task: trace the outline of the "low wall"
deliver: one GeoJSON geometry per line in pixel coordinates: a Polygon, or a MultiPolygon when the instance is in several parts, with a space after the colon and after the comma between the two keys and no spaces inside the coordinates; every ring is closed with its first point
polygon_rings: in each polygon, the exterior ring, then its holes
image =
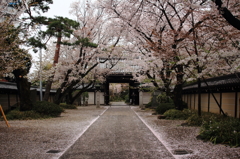
{"type": "MultiPolygon", "coordinates": [[[[4,112],[5,111],[11,108],[11,107],[19,102],[19,98],[17,93],[16,91],[12,92],[7,92],[7,91],[5,92],[1,91],[0,94],[0,104],[3,108],[4,112]]],[[[40,96],[38,91],[36,90],[31,90],[30,97],[30,98],[32,102],[39,101],[40,101],[40,96]]],[[[50,94],[49,101],[49,102],[53,102],[54,94],[50,94]]]]}
{"type": "MultiPolygon", "coordinates": [[[[217,100],[224,112],[225,113],[230,116],[237,118],[240,118],[240,92],[221,92],[217,93],[214,93],[215,96],[217,100]]],[[[210,112],[220,114],[220,110],[218,105],[211,94],[212,93],[202,93],[201,96],[201,110],[206,112],[210,112]]],[[[198,94],[184,94],[183,97],[183,101],[187,103],[189,108],[194,110],[198,110],[198,94]]]]}
{"type": "MultiPolygon", "coordinates": [[[[96,97],[95,92],[88,92],[89,97],[88,102],[89,105],[95,105],[96,104],[95,97],[95,95],[96,97]]],[[[104,103],[104,92],[101,92],[100,95],[100,104],[103,105],[104,103]]]]}
{"type": "Polygon", "coordinates": [[[144,105],[148,104],[151,100],[151,94],[153,93],[149,92],[143,92],[143,103],[144,105]]]}
{"type": "Polygon", "coordinates": [[[0,93],[0,104],[2,107],[4,111],[5,111],[15,104],[19,101],[18,95],[13,93],[14,94],[10,93],[0,93]]]}

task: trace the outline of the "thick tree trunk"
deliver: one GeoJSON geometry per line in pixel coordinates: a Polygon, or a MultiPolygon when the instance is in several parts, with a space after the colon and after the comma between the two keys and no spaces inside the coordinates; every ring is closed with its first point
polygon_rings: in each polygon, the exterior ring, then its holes
{"type": "Polygon", "coordinates": [[[86,92],[90,87],[93,83],[94,82],[90,82],[87,86],[84,87],[83,85],[83,87],[79,92],[72,96],[70,103],[73,104],[75,100],[77,100],[80,96],[81,98],[82,93],[86,92]]]}
{"type": "MultiPolygon", "coordinates": [[[[62,91],[62,89],[63,87],[57,89],[57,91],[54,97],[54,103],[59,105],[67,95],[71,92],[72,92],[72,86],[69,86],[69,87],[62,91]]],[[[69,101],[67,101],[68,103],[69,105],[69,101]]]]}
{"type": "Polygon", "coordinates": [[[15,77],[18,90],[19,97],[20,101],[20,111],[25,111],[32,110],[33,104],[32,106],[32,102],[30,98],[30,91],[31,83],[25,78],[23,78],[23,76],[21,72],[23,71],[19,69],[18,70],[14,70],[13,73],[15,77]]]}
{"type": "Polygon", "coordinates": [[[166,95],[172,98],[172,94],[171,92],[170,85],[172,80],[171,79],[171,72],[169,64],[166,62],[162,63],[164,64],[164,68],[160,71],[160,76],[162,80],[164,83],[165,90],[164,90],[166,93],[166,95]]]}
{"type": "Polygon", "coordinates": [[[178,110],[182,110],[183,109],[182,94],[183,78],[183,67],[182,65],[178,65],[176,68],[177,76],[176,75],[177,81],[177,83],[174,89],[173,96],[174,103],[176,107],[178,110]]]}
{"type": "Polygon", "coordinates": [[[64,97],[62,94],[62,90],[60,89],[61,88],[57,89],[57,91],[54,97],[54,103],[58,105],[60,104],[64,97]]]}
{"type": "MultiPolygon", "coordinates": [[[[79,98],[81,98],[82,93],[86,90],[84,89],[85,90],[80,90],[78,93],[73,96],[70,102],[71,104],[75,103],[73,102],[79,98]]],[[[83,99],[83,101],[84,101],[84,100],[83,99]]]]}
{"type": "Polygon", "coordinates": [[[178,110],[182,110],[183,109],[182,102],[182,84],[177,84],[174,89],[173,98],[175,106],[178,110]]]}
{"type": "Polygon", "coordinates": [[[69,104],[73,104],[74,102],[72,94],[72,91],[68,91],[70,92],[66,95],[66,103],[69,104]]]}

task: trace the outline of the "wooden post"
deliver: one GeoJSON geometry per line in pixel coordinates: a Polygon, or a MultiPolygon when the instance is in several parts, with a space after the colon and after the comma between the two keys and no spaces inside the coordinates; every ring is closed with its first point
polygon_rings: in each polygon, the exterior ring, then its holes
{"type": "Polygon", "coordinates": [[[144,108],[143,101],[143,91],[139,91],[139,106],[140,108],[144,108]]]}
{"type": "MultiPolygon", "coordinates": [[[[236,90],[235,95],[235,110],[234,117],[237,118],[237,114],[238,106],[238,92],[236,90]]],[[[239,116],[239,118],[240,118],[240,117],[239,116]]]]}
{"type": "Polygon", "coordinates": [[[7,126],[10,127],[10,125],[9,125],[3,110],[2,106],[0,104],[0,110],[5,121],[7,126]]]}

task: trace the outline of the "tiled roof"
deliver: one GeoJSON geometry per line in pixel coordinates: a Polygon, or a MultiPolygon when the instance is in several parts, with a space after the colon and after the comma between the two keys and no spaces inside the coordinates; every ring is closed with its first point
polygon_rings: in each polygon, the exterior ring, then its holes
{"type": "Polygon", "coordinates": [[[0,89],[4,89],[17,90],[17,87],[15,83],[5,82],[0,82],[0,89]]]}
{"type": "MultiPolygon", "coordinates": [[[[0,82],[0,90],[17,90],[17,88],[16,83],[8,82],[0,82]]],[[[39,91],[41,90],[37,87],[31,87],[31,90],[35,90],[39,91]]],[[[49,92],[55,93],[57,91],[53,89],[49,92]]],[[[45,90],[43,87],[42,91],[45,92],[45,90]]]]}
{"type": "MultiPolygon", "coordinates": [[[[208,84],[209,87],[223,87],[236,86],[240,86],[240,73],[235,73],[237,74],[233,74],[217,77],[206,79],[207,85],[203,80],[201,83],[201,88],[206,88],[208,84]]],[[[198,85],[196,81],[195,83],[187,85],[183,87],[183,90],[195,89],[198,88],[198,85]]]]}

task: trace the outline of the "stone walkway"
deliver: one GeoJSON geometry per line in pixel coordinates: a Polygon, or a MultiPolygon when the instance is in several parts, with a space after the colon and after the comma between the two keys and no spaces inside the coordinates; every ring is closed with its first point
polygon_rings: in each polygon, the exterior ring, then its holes
{"type": "Polygon", "coordinates": [[[112,103],[112,107],[111,107],[96,121],[93,124],[60,158],[61,159],[134,159],[163,159],[175,159],[172,155],[139,118],[130,107],[126,106],[113,106],[117,103],[112,103]]]}

